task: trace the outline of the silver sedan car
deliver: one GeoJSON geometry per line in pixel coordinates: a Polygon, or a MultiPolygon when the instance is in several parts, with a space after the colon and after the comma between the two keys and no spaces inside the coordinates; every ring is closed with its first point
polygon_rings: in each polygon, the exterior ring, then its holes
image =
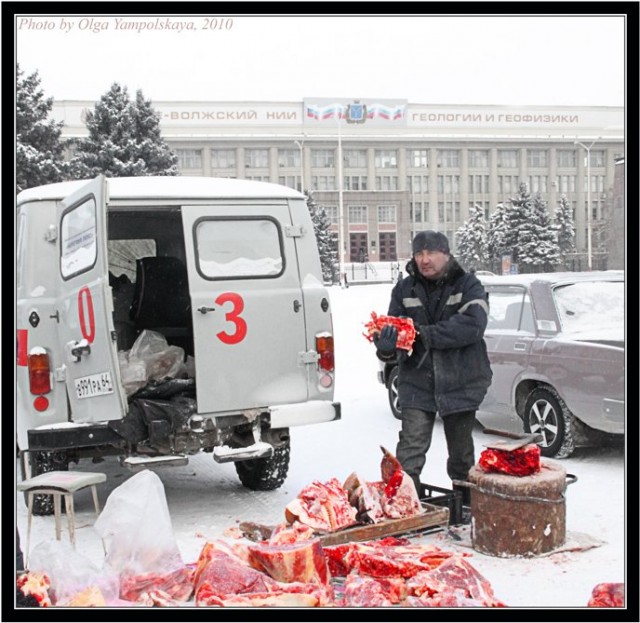
{"type": "MultiPolygon", "coordinates": [[[[577,446],[596,445],[607,439],[625,434],[625,284],[624,271],[600,271],[594,272],[479,276],[489,294],[490,315],[485,338],[493,372],[492,384],[476,416],[482,426],[514,432],[537,433],[541,435],[540,447],[542,456],[560,458],[569,457],[577,446]]],[[[379,380],[387,387],[390,405],[394,416],[400,417],[397,405],[397,368],[389,364],[379,372],[379,380]]]]}

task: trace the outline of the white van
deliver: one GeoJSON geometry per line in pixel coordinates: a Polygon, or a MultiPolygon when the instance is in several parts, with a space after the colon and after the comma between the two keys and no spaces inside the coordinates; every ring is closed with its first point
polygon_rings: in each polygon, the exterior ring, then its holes
{"type": "MultiPolygon", "coordinates": [[[[27,189],[17,197],[17,437],[24,477],[56,469],[67,469],[70,462],[116,454],[124,465],[134,470],[153,464],[184,464],[195,452],[211,452],[217,462],[233,461],[241,483],[252,490],[273,490],[286,480],[290,450],[289,427],[339,420],[341,406],[333,401],[335,381],[332,318],[328,293],[323,284],[316,239],[304,195],[276,184],[229,179],[196,177],[98,178],[91,181],[66,182],[27,189]]],[[[52,513],[50,496],[40,496],[35,513],[52,513]]]]}

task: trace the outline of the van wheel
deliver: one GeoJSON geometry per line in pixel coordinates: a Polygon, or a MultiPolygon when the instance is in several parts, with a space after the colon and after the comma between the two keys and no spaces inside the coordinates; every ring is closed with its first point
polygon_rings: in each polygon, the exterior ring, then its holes
{"type": "Polygon", "coordinates": [[[257,491],[269,491],[277,489],[285,482],[288,472],[290,457],[290,442],[288,439],[285,444],[275,447],[272,457],[261,459],[253,459],[235,462],[236,471],[242,484],[249,489],[257,491]]]}
{"type": "Polygon", "coordinates": [[[538,443],[542,456],[560,459],[569,457],[575,450],[576,444],[572,428],[574,417],[558,393],[551,387],[539,387],[530,394],[526,401],[524,415],[524,427],[526,432],[542,434],[543,440],[538,443]]]}
{"type": "MultiPolygon", "coordinates": [[[[31,469],[31,478],[44,473],[54,471],[67,471],[69,466],[69,458],[67,453],[62,451],[54,451],[50,452],[40,451],[28,453],[31,469]]],[[[33,497],[33,515],[41,516],[54,515],[53,495],[48,495],[38,494],[33,497]]],[[[26,479],[26,469],[25,460],[20,461],[21,466],[22,478],[26,479]]],[[[28,504],[28,493],[24,492],[25,504],[28,504]]]]}

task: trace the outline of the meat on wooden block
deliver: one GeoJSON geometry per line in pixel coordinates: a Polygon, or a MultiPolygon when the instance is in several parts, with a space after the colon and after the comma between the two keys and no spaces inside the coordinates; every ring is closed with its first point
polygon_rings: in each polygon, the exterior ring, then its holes
{"type": "Polygon", "coordinates": [[[336,478],[332,478],[326,482],[314,481],[302,489],[296,498],[285,507],[285,517],[290,524],[296,520],[315,529],[319,532],[331,532],[357,524],[356,510],[349,502],[347,493],[336,478]]]}
{"type": "Polygon", "coordinates": [[[248,562],[253,568],[263,572],[275,580],[286,583],[296,582],[321,584],[325,585],[329,583],[331,579],[326,558],[319,539],[314,539],[287,544],[258,544],[248,546],[248,562]]]}
{"type": "Polygon", "coordinates": [[[296,520],[291,524],[284,522],[276,526],[267,540],[269,544],[273,545],[299,542],[309,540],[316,538],[316,533],[311,527],[296,520]]]}
{"type": "Polygon", "coordinates": [[[385,514],[382,507],[382,497],[385,485],[383,481],[370,482],[364,481],[355,471],[348,476],[343,485],[343,487],[347,492],[350,504],[357,510],[357,520],[361,523],[377,523],[385,518],[385,514]]]}
{"type": "Polygon", "coordinates": [[[422,513],[423,511],[413,480],[409,477],[407,473],[401,470],[397,470],[391,477],[385,486],[382,497],[382,508],[386,517],[393,519],[412,517],[422,513]]]}

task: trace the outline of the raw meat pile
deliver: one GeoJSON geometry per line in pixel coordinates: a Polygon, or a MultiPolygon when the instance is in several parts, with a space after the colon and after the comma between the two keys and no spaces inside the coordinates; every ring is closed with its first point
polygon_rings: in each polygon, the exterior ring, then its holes
{"type": "Polygon", "coordinates": [[[447,552],[435,546],[415,544],[405,538],[389,537],[377,540],[330,546],[323,544],[320,536],[364,522],[371,523],[416,515],[423,511],[413,483],[390,452],[382,447],[381,482],[366,482],[353,472],[342,486],[336,478],[325,483],[315,482],[305,488],[285,509],[286,521],[272,529],[267,537],[255,542],[239,538],[233,542],[219,539],[206,542],[195,564],[178,566],[178,570],[116,575],[113,594],[101,590],[100,585],[105,578],[100,577],[63,597],[48,576],[29,573],[19,577],[17,586],[26,596],[34,595],[41,606],[112,607],[179,607],[194,604],[199,607],[498,607],[506,605],[494,597],[490,584],[466,559],[468,555],[447,552]]]}
{"type": "Polygon", "coordinates": [[[587,605],[589,607],[616,607],[621,608],[625,606],[625,587],[624,583],[600,583],[593,588],[591,597],[587,605]]]}
{"type": "Polygon", "coordinates": [[[401,318],[384,315],[378,315],[372,311],[370,321],[365,324],[366,331],[363,335],[372,343],[374,334],[380,332],[385,325],[394,325],[398,331],[397,348],[405,350],[411,353],[413,349],[413,344],[417,335],[412,319],[407,317],[401,318]]]}
{"type": "Polygon", "coordinates": [[[387,449],[381,448],[383,452],[381,467],[382,481],[368,482],[359,477],[355,472],[348,476],[343,485],[335,478],[323,483],[315,481],[303,489],[294,500],[285,507],[285,516],[288,524],[302,524],[320,533],[329,533],[361,523],[377,523],[384,520],[415,516],[423,511],[411,478],[403,471],[400,463],[387,449]]]}
{"type": "Polygon", "coordinates": [[[541,468],[540,449],[537,444],[529,444],[517,449],[508,451],[494,448],[489,448],[483,451],[479,457],[478,464],[480,468],[489,473],[499,473],[518,476],[528,476],[539,472],[541,468]]]}
{"type": "Polygon", "coordinates": [[[229,545],[221,541],[208,542],[199,557],[194,578],[195,602],[197,606],[250,607],[268,606],[287,607],[382,607],[390,606],[421,607],[500,607],[506,605],[494,596],[490,584],[466,559],[465,555],[448,553],[434,546],[412,544],[406,539],[390,537],[376,541],[324,547],[314,538],[283,544],[277,543],[279,536],[250,546],[240,543],[229,545]]]}

